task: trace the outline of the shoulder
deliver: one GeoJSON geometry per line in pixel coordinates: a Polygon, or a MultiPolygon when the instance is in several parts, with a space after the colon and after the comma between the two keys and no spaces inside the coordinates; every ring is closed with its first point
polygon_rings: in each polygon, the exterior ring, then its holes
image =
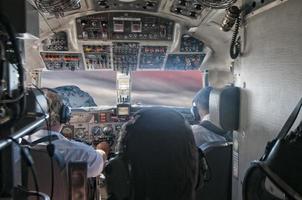
{"type": "Polygon", "coordinates": [[[198,124],[199,125],[193,125],[191,126],[193,133],[207,132],[211,132],[211,131],[202,126],[198,124]]]}

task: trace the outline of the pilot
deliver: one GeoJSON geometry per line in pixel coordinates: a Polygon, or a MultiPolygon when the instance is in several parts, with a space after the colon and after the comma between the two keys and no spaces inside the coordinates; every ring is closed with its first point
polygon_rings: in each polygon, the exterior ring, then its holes
{"type": "Polygon", "coordinates": [[[124,125],[118,140],[117,148],[118,154],[114,159],[110,160],[105,170],[109,200],[122,200],[126,199],[139,200],[191,200],[195,198],[195,189],[198,185],[197,181],[198,173],[198,153],[190,125],[186,121],[181,114],[169,108],[156,108],[146,108],[139,111],[133,116],[131,120],[124,125]]]}
{"type": "Polygon", "coordinates": [[[108,154],[110,150],[108,143],[104,142],[99,143],[96,147],[96,150],[89,146],[80,142],[73,141],[66,138],[60,133],[62,127],[62,123],[68,123],[70,116],[70,108],[69,108],[63,104],[63,100],[55,90],[46,88],[43,88],[42,90],[48,101],[50,109],[50,114],[49,112],[50,120],[50,124],[49,131],[47,127],[29,136],[24,137],[25,141],[29,144],[47,145],[49,140],[49,132],[51,135],[51,140],[55,147],[55,151],[61,154],[64,158],[66,163],[79,161],[83,162],[87,162],[87,177],[95,177],[101,174],[108,154]]]}
{"type": "Polygon", "coordinates": [[[193,99],[192,104],[193,104],[192,109],[192,113],[197,121],[200,123],[196,125],[192,125],[192,128],[196,144],[198,146],[208,142],[221,141],[226,141],[225,137],[223,137],[220,133],[224,132],[224,131],[220,129],[213,124],[210,119],[209,110],[209,99],[212,88],[213,87],[205,87],[198,92],[197,93],[193,99]]]}

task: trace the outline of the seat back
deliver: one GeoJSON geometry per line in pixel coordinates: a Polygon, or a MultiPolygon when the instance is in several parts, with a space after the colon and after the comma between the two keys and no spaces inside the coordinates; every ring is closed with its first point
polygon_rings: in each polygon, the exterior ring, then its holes
{"type": "MultiPolygon", "coordinates": [[[[51,161],[47,151],[45,145],[38,145],[33,148],[30,148],[30,150],[34,163],[36,170],[38,182],[40,192],[42,192],[50,196],[51,194],[52,173],[51,165],[51,161]]],[[[69,200],[69,190],[68,177],[67,168],[65,167],[65,163],[63,157],[59,154],[55,153],[53,159],[54,181],[53,196],[53,200],[69,200]]],[[[35,190],[35,186],[32,174],[29,170],[27,173],[27,185],[30,190],[35,190]]],[[[28,199],[36,199],[36,197],[31,197],[28,199]]]]}
{"type": "Polygon", "coordinates": [[[226,131],[231,131],[236,130],[239,128],[239,124],[240,102],[240,89],[237,87],[226,86],[228,87],[220,88],[213,88],[210,94],[209,103],[209,110],[211,122],[216,126],[226,131]]]}
{"type": "Polygon", "coordinates": [[[197,195],[196,200],[231,200],[232,175],[232,143],[224,142],[211,142],[203,144],[199,148],[203,150],[204,153],[207,160],[210,171],[210,176],[209,181],[205,183],[204,187],[197,191],[197,195]]]}

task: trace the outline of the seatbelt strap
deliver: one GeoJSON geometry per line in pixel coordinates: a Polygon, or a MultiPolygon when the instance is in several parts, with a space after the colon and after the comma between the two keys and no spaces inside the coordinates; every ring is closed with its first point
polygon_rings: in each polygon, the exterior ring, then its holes
{"type": "Polygon", "coordinates": [[[299,102],[289,117],[286,122],[283,126],[276,139],[279,139],[284,138],[291,128],[296,120],[297,117],[302,106],[302,97],[299,102]]]}
{"type": "Polygon", "coordinates": [[[201,122],[200,125],[205,128],[209,130],[214,133],[223,137],[225,137],[228,132],[219,128],[209,121],[205,120],[201,122]]]}

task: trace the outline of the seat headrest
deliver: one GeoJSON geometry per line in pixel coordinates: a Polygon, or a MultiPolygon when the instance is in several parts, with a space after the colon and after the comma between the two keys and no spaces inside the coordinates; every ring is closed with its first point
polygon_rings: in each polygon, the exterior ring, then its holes
{"type": "Polygon", "coordinates": [[[224,130],[229,131],[237,130],[239,128],[240,96],[240,88],[236,87],[227,86],[227,87],[219,89],[213,88],[210,94],[209,107],[210,118],[212,123],[221,128],[224,130]]]}

